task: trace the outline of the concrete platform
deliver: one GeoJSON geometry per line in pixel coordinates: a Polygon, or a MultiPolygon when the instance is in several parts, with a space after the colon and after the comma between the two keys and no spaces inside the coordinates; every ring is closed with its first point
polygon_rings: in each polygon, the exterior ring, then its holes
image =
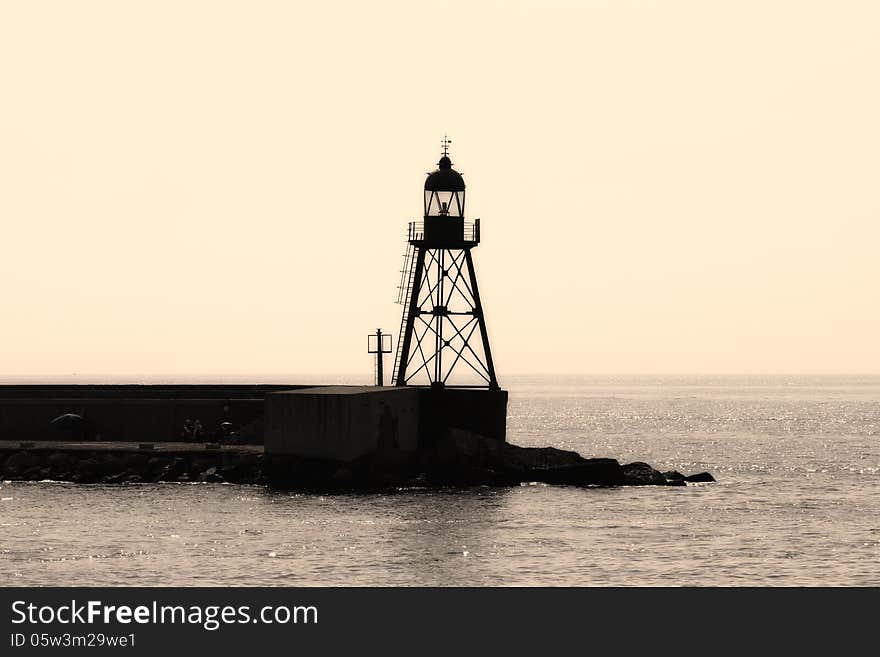
{"type": "Polygon", "coordinates": [[[363,386],[328,386],[269,393],[266,398],[265,437],[266,453],[270,455],[291,456],[346,462],[377,452],[414,451],[419,447],[419,394],[416,388],[363,386]]]}

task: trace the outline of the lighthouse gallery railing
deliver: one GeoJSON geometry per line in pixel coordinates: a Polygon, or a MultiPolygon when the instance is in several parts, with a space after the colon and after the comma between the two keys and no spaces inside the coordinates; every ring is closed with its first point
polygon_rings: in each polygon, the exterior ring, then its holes
{"type": "MultiPolygon", "coordinates": [[[[465,242],[480,243],[480,219],[478,218],[473,221],[465,221],[463,226],[464,230],[463,238],[465,242]]],[[[408,228],[407,241],[420,241],[424,239],[424,221],[414,221],[408,223],[408,228]]]]}

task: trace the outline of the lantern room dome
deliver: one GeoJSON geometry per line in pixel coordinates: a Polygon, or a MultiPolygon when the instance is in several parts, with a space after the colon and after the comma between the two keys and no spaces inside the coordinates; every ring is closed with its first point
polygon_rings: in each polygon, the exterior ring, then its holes
{"type": "Polygon", "coordinates": [[[424,189],[427,191],[447,191],[456,192],[465,190],[465,185],[462,175],[452,168],[452,163],[449,157],[445,155],[438,161],[438,169],[429,174],[425,182],[424,189]]]}

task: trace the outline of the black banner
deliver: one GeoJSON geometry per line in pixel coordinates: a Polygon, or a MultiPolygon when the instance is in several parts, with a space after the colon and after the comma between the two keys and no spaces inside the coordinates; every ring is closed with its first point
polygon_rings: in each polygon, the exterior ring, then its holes
{"type": "Polygon", "coordinates": [[[548,654],[563,650],[586,654],[601,650],[617,653],[696,652],[737,649],[765,651],[772,644],[788,651],[796,647],[833,649],[854,648],[871,637],[878,599],[878,589],[492,589],[236,588],[52,588],[48,589],[8,588],[0,590],[2,628],[1,655],[118,653],[136,655],[178,654],[225,655],[339,654],[356,650],[378,655],[450,652],[457,654],[548,654]]]}

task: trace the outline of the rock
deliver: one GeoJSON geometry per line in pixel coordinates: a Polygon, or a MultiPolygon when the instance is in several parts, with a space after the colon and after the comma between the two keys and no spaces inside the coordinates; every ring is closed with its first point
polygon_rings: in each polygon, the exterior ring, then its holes
{"type": "Polygon", "coordinates": [[[559,484],[583,486],[614,486],[623,484],[623,469],[615,459],[598,458],[594,459],[583,459],[583,463],[531,470],[526,473],[529,481],[538,481],[550,484],[559,484]]]}
{"type": "Polygon", "coordinates": [[[632,486],[647,485],[667,485],[666,477],[660,472],[644,462],[635,462],[622,466],[623,474],[623,484],[632,486]]]}
{"type": "Polygon", "coordinates": [[[714,477],[710,473],[706,472],[702,472],[696,474],[685,477],[684,480],[691,483],[707,483],[716,481],[714,477]]]}
{"type": "Polygon", "coordinates": [[[163,456],[151,456],[146,461],[144,467],[144,471],[156,473],[165,467],[168,463],[167,457],[163,456]]]}
{"type": "Polygon", "coordinates": [[[130,476],[130,473],[126,472],[119,472],[114,474],[106,475],[102,478],[101,483],[106,484],[118,484],[123,482],[127,476],[130,476]]]}
{"type": "Polygon", "coordinates": [[[94,474],[98,474],[102,469],[100,461],[93,457],[88,457],[80,460],[76,465],[78,472],[90,476],[94,474]]]}
{"type": "Polygon", "coordinates": [[[199,469],[203,471],[211,467],[217,462],[217,457],[209,455],[209,456],[190,454],[192,467],[199,469]]]}
{"type": "Polygon", "coordinates": [[[344,466],[339,468],[333,473],[332,478],[333,483],[339,485],[350,485],[354,479],[353,471],[344,466]]]}
{"type": "Polygon", "coordinates": [[[218,468],[215,466],[211,466],[204,471],[200,473],[198,481],[202,482],[213,483],[221,483],[225,480],[218,472],[218,468]]]}
{"type": "Polygon", "coordinates": [[[499,441],[494,441],[469,432],[457,429],[450,429],[425,456],[429,465],[439,468],[450,468],[465,467],[483,469],[498,463],[499,441]]]}
{"type": "MultiPolygon", "coordinates": [[[[188,465],[183,457],[175,457],[172,459],[166,455],[159,457],[151,457],[147,463],[149,467],[142,471],[144,480],[153,482],[170,481],[176,481],[180,475],[188,471],[188,465]]],[[[137,472],[137,468],[132,469],[137,472]]]]}
{"type": "MultiPolygon", "coordinates": [[[[219,466],[217,473],[224,481],[234,483],[239,481],[239,472],[244,472],[248,470],[248,466],[239,464],[240,465],[236,466],[224,464],[219,466]]],[[[242,481],[247,482],[246,478],[242,481]]]]}
{"type": "Polygon", "coordinates": [[[54,451],[47,456],[46,463],[56,472],[69,472],[76,467],[77,460],[70,452],[54,451]]]}
{"type": "Polygon", "coordinates": [[[180,474],[188,472],[188,464],[185,458],[177,456],[171,462],[166,465],[167,471],[167,479],[162,480],[172,481],[180,474]]]}
{"type": "MultiPolygon", "coordinates": [[[[502,442],[496,454],[500,457],[499,465],[508,470],[543,470],[584,465],[586,460],[575,452],[550,447],[544,448],[526,448],[502,442]]],[[[501,441],[494,440],[495,444],[501,441]]]]}
{"type": "Polygon", "coordinates": [[[213,466],[214,460],[209,458],[191,457],[186,464],[186,468],[190,476],[190,479],[194,481],[200,481],[201,475],[213,466]]]}
{"type": "Polygon", "coordinates": [[[152,458],[158,458],[149,456],[147,453],[139,452],[125,452],[124,459],[127,469],[142,469],[147,462],[152,458]]]}
{"type": "Polygon", "coordinates": [[[100,471],[105,478],[125,471],[126,469],[124,460],[118,456],[111,454],[102,454],[98,460],[100,471]]]}
{"type": "Polygon", "coordinates": [[[39,455],[31,451],[20,451],[13,454],[6,459],[5,465],[5,469],[7,476],[15,476],[41,464],[41,459],[39,455]]]}
{"type": "Polygon", "coordinates": [[[20,479],[27,481],[38,481],[46,478],[43,473],[45,469],[38,465],[26,469],[19,475],[20,479]]]}
{"type": "Polygon", "coordinates": [[[587,459],[574,452],[550,447],[544,448],[526,448],[458,429],[451,429],[441,438],[433,450],[424,456],[423,465],[429,474],[428,479],[434,483],[468,485],[514,485],[518,483],[534,481],[553,484],[578,485],[620,485],[623,481],[623,473],[620,465],[615,459],[587,459]]]}
{"type": "Polygon", "coordinates": [[[173,472],[172,464],[167,464],[157,471],[151,474],[148,481],[155,482],[174,481],[178,475],[173,472]]]}
{"type": "Polygon", "coordinates": [[[671,470],[663,473],[663,477],[664,476],[668,482],[680,481],[684,481],[685,475],[675,470],[671,470]]]}

